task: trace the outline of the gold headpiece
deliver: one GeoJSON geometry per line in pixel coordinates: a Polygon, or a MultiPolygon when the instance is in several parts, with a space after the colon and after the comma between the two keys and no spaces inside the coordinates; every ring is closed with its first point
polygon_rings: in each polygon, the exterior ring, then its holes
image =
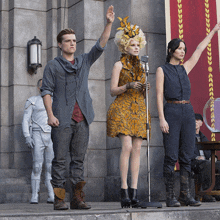
{"type": "Polygon", "coordinates": [[[124,35],[127,39],[132,38],[139,34],[139,28],[136,28],[136,23],[132,28],[130,22],[127,23],[127,19],[130,17],[128,16],[122,19],[121,17],[119,17],[117,18],[121,21],[120,22],[121,27],[117,28],[117,30],[124,30],[124,35]]]}
{"type": "Polygon", "coordinates": [[[127,53],[127,49],[131,40],[133,40],[138,41],[140,45],[140,49],[144,48],[144,47],[146,43],[145,36],[142,30],[135,24],[136,25],[131,25],[129,21],[129,23],[127,23],[127,19],[130,17],[128,16],[124,18],[123,19],[119,17],[118,18],[120,21],[121,27],[119,27],[117,32],[115,35],[114,43],[118,46],[119,51],[120,51],[123,53],[127,53]]]}

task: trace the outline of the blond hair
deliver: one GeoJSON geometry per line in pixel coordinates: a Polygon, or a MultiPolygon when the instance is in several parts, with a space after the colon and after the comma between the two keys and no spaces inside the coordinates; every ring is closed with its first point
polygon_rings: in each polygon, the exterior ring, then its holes
{"type": "MultiPolygon", "coordinates": [[[[125,53],[127,53],[127,49],[130,44],[130,41],[133,40],[138,41],[140,45],[140,49],[144,48],[144,47],[146,44],[146,39],[144,34],[142,30],[140,28],[139,30],[139,34],[133,37],[129,38],[125,36],[124,30],[120,30],[116,33],[114,41],[118,48],[120,52],[125,53]]],[[[133,26],[134,25],[131,25],[131,29],[133,26]]],[[[138,28],[137,25],[136,28],[138,28]]]]}

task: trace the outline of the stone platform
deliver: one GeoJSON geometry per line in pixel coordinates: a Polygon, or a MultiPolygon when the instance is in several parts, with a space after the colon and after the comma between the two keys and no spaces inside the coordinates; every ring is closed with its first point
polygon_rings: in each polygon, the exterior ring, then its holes
{"type": "Polygon", "coordinates": [[[10,220],[8,219],[17,220],[74,220],[146,220],[178,220],[220,220],[220,202],[210,203],[204,203],[199,207],[189,207],[169,208],[165,206],[165,203],[162,203],[163,207],[161,208],[134,209],[135,208],[121,209],[119,202],[91,202],[92,209],[88,210],[78,210],[56,211],[53,210],[53,204],[41,203],[36,205],[25,203],[20,203],[0,204],[0,220],[10,220]]]}

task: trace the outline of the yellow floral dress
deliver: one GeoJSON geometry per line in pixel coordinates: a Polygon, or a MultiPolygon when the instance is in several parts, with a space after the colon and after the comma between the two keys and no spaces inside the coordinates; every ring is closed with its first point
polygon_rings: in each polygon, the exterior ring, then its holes
{"type": "MultiPolygon", "coordinates": [[[[127,91],[117,96],[113,103],[110,106],[107,115],[107,135],[111,137],[115,137],[119,135],[119,134],[123,134],[127,136],[138,137],[145,139],[147,138],[147,130],[146,126],[147,120],[146,107],[145,100],[143,92],[135,89],[128,89],[127,91]]],[[[141,65],[140,61],[138,56],[134,56],[122,54],[121,59],[122,65],[122,69],[120,73],[118,87],[122,86],[129,82],[138,81],[145,84],[145,72],[141,65]]],[[[149,126],[151,121],[150,112],[149,114],[149,126]]]]}

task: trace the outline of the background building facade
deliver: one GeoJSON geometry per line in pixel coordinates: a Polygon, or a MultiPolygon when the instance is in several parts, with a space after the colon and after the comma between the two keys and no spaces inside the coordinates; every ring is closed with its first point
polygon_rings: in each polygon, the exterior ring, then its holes
{"type": "MultiPolygon", "coordinates": [[[[117,201],[120,188],[119,163],[120,143],[118,138],[110,138],[106,136],[106,112],[113,99],[110,95],[110,81],[112,68],[120,55],[114,43],[114,36],[119,25],[118,16],[123,17],[128,16],[132,24],[138,24],[146,35],[147,47],[142,50],[141,55],[149,55],[149,63],[150,71],[149,80],[151,84],[150,97],[150,109],[152,120],[152,131],[150,144],[152,200],[164,200],[164,186],[162,176],[163,153],[162,141],[156,104],[155,76],[156,68],[165,62],[166,49],[165,22],[165,7],[164,0],[37,0],[0,0],[0,7],[0,125],[0,203],[7,202],[24,202],[29,201],[31,193],[30,180],[32,161],[31,153],[25,144],[21,126],[25,102],[29,96],[37,95],[36,82],[43,76],[43,72],[46,62],[61,54],[57,47],[56,37],[60,30],[68,27],[75,30],[77,41],[77,48],[76,55],[89,51],[99,38],[104,28],[106,9],[113,4],[116,17],[106,51],[93,65],[89,77],[89,88],[93,102],[96,117],[90,127],[90,138],[85,165],[85,175],[87,183],[85,190],[88,201],[117,201]],[[37,74],[31,75],[27,72],[27,42],[35,36],[42,42],[42,68],[37,69],[37,74]]],[[[141,198],[147,198],[148,191],[146,143],[144,141],[141,153],[141,162],[139,184],[139,193],[141,198]]],[[[41,193],[41,201],[46,200],[46,193],[41,193]]]]}

